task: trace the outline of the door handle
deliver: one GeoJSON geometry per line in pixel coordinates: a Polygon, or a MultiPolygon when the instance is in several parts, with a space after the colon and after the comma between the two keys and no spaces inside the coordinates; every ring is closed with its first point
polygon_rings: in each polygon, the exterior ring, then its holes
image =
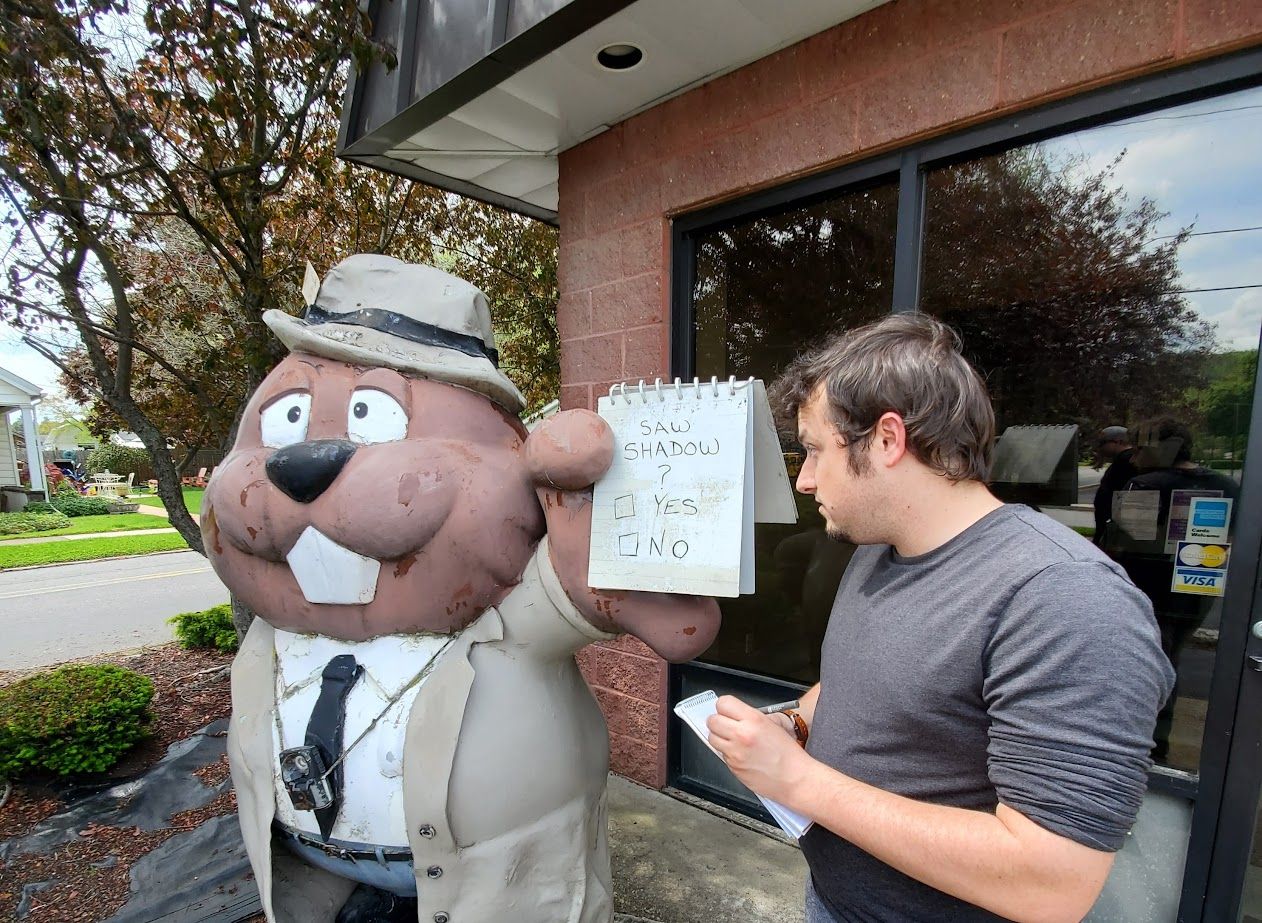
{"type": "Polygon", "coordinates": [[[1262,657],[1259,656],[1249,655],[1247,659],[1250,669],[1256,672],[1262,672],[1262,657]]]}

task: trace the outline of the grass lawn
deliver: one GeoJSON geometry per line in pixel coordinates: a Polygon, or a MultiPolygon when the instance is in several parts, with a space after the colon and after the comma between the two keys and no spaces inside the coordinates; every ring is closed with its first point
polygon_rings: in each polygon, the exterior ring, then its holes
{"type": "Polygon", "coordinates": [[[123,532],[131,530],[161,528],[165,525],[162,519],[136,513],[76,517],[71,519],[71,526],[60,529],[0,536],[0,542],[19,539],[102,532],[123,532]]]}
{"type": "MultiPolygon", "coordinates": [[[[195,514],[200,513],[202,497],[205,492],[203,488],[190,488],[184,487],[182,492],[185,503],[190,513],[195,514]]],[[[149,506],[163,508],[162,500],[156,495],[137,496],[133,495],[127,499],[149,506]]]]}
{"type": "Polygon", "coordinates": [[[132,536],[122,535],[113,537],[27,545],[0,545],[0,570],[12,568],[44,564],[62,563],[131,555],[186,548],[185,540],[177,533],[132,536]]]}

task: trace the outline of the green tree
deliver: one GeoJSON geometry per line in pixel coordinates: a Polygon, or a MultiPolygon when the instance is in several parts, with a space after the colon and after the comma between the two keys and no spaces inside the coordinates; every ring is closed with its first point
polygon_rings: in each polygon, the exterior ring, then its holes
{"type": "MultiPolygon", "coordinates": [[[[392,56],[370,40],[371,25],[353,0],[302,5],[252,0],[151,0],[139,14],[124,0],[34,0],[0,10],[0,191],[13,241],[6,251],[0,303],[31,345],[74,376],[55,331],[72,331],[91,374],[87,390],[141,438],[154,460],[161,495],[175,525],[191,546],[201,550],[200,533],[184,506],[164,433],[136,398],[137,372],[151,366],[202,406],[213,406],[217,396],[164,354],[164,344],[151,339],[135,298],[137,252],[156,247],[165,222],[178,222],[214,267],[229,297],[220,306],[238,347],[247,387],[258,383],[278,358],[279,348],[261,321],[263,310],[295,305],[302,266],[289,254],[272,254],[275,229],[283,221],[282,200],[299,179],[318,187],[333,173],[333,151],[320,127],[335,118],[347,65],[392,56]]],[[[176,301],[166,308],[195,314],[200,305],[176,301]]]]}

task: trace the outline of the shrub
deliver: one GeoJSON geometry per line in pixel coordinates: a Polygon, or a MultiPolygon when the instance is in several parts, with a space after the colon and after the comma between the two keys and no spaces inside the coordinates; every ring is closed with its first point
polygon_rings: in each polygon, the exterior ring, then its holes
{"type": "Polygon", "coordinates": [[[85,461],[85,468],[91,474],[108,471],[125,475],[130,472],[135,472],[138,480],[145,480],[152,468],[148,453],[145,450],[111,444],[103,445],[89,453],[85,461]]]}
{"type": "Polygon", "coordinates": [[[224,604],[205,610],[182,613],[169,618],[168,622],[174,625],[178,644],[184,648],[214,648],[226,652],[236,652],[238,645],[237,633],[232,621],[231,605],[224,604]]]}
{"type": "Polygon", "coordinates": [[[53,507],[65,516],[74,517],[110,514],[110,501],[97,497],[87,497],[76,494],[64,495],[58,494],[52,502],[53,507]]]}
{"type": "Polygon", "coordinates": [[[0,535],[13,535],[34,532],[39,532],[65,528],[71,525],[69,518],[58,512],[31,511],[29,507],[22,511],[10,513],[0,513],[0,535]]]}
{"type": "Polygon", "coordinates": [[[13,777],[30,770],[46,770],[63,776],[107,771],[146,733],[147,709],[153,695],[153,684],[146,676],[112,665],[72,665],[37,674],[0,689],[0,777],[13,777]]]}
{"type": "Polygon", "coordinates": [[[21,512],[30,513],[46,513],[57,512],[56,508],[51,503],[44,501],[34,501],[28,502],[21,512]]]}

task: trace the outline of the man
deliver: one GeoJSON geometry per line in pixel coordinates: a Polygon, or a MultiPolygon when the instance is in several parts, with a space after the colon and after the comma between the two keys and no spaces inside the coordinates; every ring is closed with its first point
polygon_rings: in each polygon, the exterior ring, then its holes
{"type": "Polygon", "coordinates": [[[1133,461],[1135,451],[1126,428],[1122,426],[1108,426],[1100,431],[1097,440],[1098,463],[1108,463],[1097,489],[1093,502],[1094,506],[1095,532],[1093,540],[1098,547],[1105,547],[1108,524],[1112,518],[1112,501],[1116,492],[1123,489],[1127,482],[1139,472],[1133,461]]]}
{"type": "Polygon", "coordinates": [[[733,697],[722,697],[710,722],[711,740],[742,783],[816,821],[800,843],[812,873],[807,895],[807,921],[1079,920],[1095,902],[1144,796],[1155,715],[1173,683],[1148,603],[1112,561],[1075,533],[1024,506],[1002,504],[985,487],[994,432],[993,412],[980,378],[961,356],[956,336],[927,317],[899,315],[846,334],[793,364],[775,388],[779,405],[795,422],[806,457],[796,488],[815,497],[831,538],[860,544],[839,588],[822,651],[821,682],[802,697],[799,716],[765,716],[733,697]]]}

